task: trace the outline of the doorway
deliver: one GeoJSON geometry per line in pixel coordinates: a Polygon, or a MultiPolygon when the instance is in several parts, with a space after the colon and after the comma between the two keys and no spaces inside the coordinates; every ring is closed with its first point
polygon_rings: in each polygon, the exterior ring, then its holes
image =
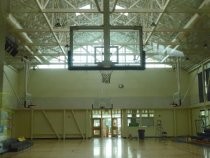
{"type": "Polygon", "coordinates": [[[112,135],[111,131],[112,125],[112,120],[111,111],[110,109],[108,110],[102,110],[102,132],[103,130],[102,135],[102,137],[111,137],[112,135]]]}
{"type": "Polygon", "coordinates": [[[99,118],[93,118],[92,124],[93,126],[93,136],[96,137],[101,137],[101,119],[99,118]]]}
{"type": "Polygon", "coordinates": [[[113,109],[101,109],[99,110],[92,110],[92,129],[93,137],[101,137],[105,138],[112,137],[120,137],[121,135],[121,110],[113,109]]]}

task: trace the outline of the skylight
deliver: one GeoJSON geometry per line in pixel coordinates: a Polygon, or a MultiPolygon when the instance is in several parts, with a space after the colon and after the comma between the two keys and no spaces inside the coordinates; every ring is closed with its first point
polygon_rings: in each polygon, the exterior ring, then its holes
{"type": "MultiPolygon", "coordinates": [[[[91,9],[90,4],[84,6],[79,8],[80,9],[91,9]]],[[[85,13],[76,13],[76,17],[77,16],[84,14],[85,13]]]]}
{"type": "Polygon", "coordinates": [[[65,56],[60,56],[53,58],[48,62],[51,63],[57,63],[62,64],[60,63],[65,63],[66,59],[65,56]]]}
{"type": "MultiPolygon", "coordinates": [[[[52,58],[54,59],[50,60],[50,64],[41,65],[37,65],[36,68],[39,69],[66,69],[67,67],[67,65],[65,61],[66,61],[64,56],[60,56],[56,58],[52,58]]],[[[146,68],[172,68],[172,66],[167,64],[161,63],[158,61],[151,58],[147,58],[146,61],[146,68]]],[[[79,56],[78,57],[80,60],[77,61],[81,61],[82,64],[86,59],[86,57],[84,56],[79,56]]],[[[130,58],[127,58],[132,61],[133,60],[133,56],[130,56],[130,58]]],[[[94,63],[94,59],[92,59],[93,61],[94,63]]]]}
{"type": "MultiPolygon", "coordinates": [[[[116,5],[115,9],[125,9],[125,8],[118,5],[116,5]]],[[[128,13],[120,13],[123,15],[128,16],[128,13]]]]}
{"type": "Polygon", "coordinates": [[[64,64],[49,64],[47,65],[37,65],[36,68],[39,69],[66,69],[66,65],[64,64]]]}
{"type": "Polygon", "coordinates": [[[146,61],[146,68],[172,68],[172,66],[167,64],[161,63],[157,60],[155,60],[151,58],[147,58],[146,61]]]}

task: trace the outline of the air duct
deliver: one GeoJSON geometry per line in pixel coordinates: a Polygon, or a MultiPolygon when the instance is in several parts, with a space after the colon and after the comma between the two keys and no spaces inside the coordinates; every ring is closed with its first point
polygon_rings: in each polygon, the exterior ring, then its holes
{"type": "MultiPolygon", "coordinates": [[[[8,23],[12,28],[17,29],[23,29],[22,27],[12,14],[9,14],[7,18],[6,19],[8,23]]],[[[33,43],[33,42],[27,34],[26,32],[22,32],[20,33],[19,33],[21,40],[22,40],[26,43],[33,43]]],[[[28,52],[32,55],[34,55],[33,51],[29,48],[30,47],[26,45],[24,46],[28,52]]],[[[39,57],[35,57],[35,58],[38,62],[42,63],[42,61],[39,57]]]]}

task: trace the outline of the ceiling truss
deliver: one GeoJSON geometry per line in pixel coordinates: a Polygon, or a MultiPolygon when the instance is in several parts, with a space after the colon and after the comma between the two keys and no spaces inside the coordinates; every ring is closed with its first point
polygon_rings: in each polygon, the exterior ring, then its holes
{"type": "MultiPolygon", "coordinates": [[[[176,62],[176,57],[167,55],[172,51],[178,51],[183,52],[185,58],[182,61],[182,69],[189,70],[209,58],[210,36],[209,32],[210,28],[210,4],[209,0],[191,0],[190,4],[188,0],[109,0],[110,4],[110,24],[115,26],[119,25],[136,26],[141,25],[143,28],[144,48],[148,57],[162,63],[169,63],[176,62]]],[[[49,64],[52,59],[61,56],[66,57],[69,41],[69,26],[97,25],[99,26],[103,24],[103,15],[102,17],[103,7],[102,2],[97,0],[27,0],[10,0],[8,12],[8,15],[12,15],[17,21],[16,25],[9,25],[8,34],[11,34],[19,39],[20,48],[19,46],[20,53],[17,55],[17,59],[8,57],[7,64],[19,63],[19,57],[24,56],[30,56],[32,64],[49,64]],[[27,35],[28,39],[20,38],[23,34],[27,35]]],[[[83,48],[82,43],[80,48],[83,48]]]]}

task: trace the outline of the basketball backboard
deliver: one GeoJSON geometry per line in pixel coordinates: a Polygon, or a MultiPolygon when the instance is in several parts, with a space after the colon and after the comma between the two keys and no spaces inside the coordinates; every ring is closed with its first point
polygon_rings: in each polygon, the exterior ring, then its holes
{"type": "Polygon", "coordinates": [[[68,69],[71,70],[143,70],[145,67],[145,55],[143,51],[142,32],[142,27],[136,26],[135,27],[131,26],[110,26],[110,44],[109,49],[108,47],[109,52],[104,52],[105,48],[104,43],[104,38],[103,27],[99,26],[71,26],[70,29],[70,50],[68,53],[68,69]]]}

